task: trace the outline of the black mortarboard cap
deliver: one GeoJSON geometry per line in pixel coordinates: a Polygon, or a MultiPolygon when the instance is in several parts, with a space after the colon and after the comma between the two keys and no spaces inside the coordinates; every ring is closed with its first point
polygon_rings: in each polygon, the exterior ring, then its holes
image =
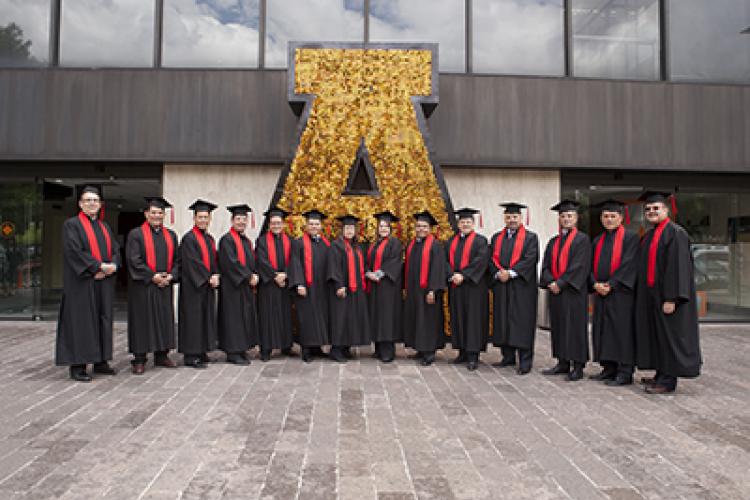
{"type": "Polygon", "coordinates": [[[91,193],[95,194],[100,197],[101,197],[101,192],[99,188],[95,186],[90,185],[86,185],[81,188],[81,189],[79,193],[79,198],[84,195],[83,194],[87,193],[91,193]]]}
{"type": "Polygon", "coordinates": [[[390,223],[398,222],[400,219],[394,214],[389,211],[385,211],[374,214],[373,217],[380,221],[381,220],[385,220],[390,223]]]}
{"type": "Polygon", "coordinates": [[[213,203],[200,199],[196,199],[188,208],[196,213],[199,212],[211,212],[217,208],[217,205],[213,203]]]}
{"type": "Polygon", "coordinates": [[[359,222],[359,218],[355,216],[350,214],[347,214],[336,218],[344,225],[355,225],[359,222]]]}
{"type": "Polygon", "coordinates": [[[574,200],[564,199],[550,208],[550,210],[561,212],[566,212],[573,211],[577,212],[579,207],[580,207],[580,203],[574,200]]]}
{"type": "Polygon", "coordinates": [[[473,208],[465,207],[454,211],[455,214],[459,219],[464,218],[473,218],[473,216],[479,213],[479,210],[473,208]]]}
{"type": "Polygon", "coordinates": [[[522,204],[514,202],[501,203],[500,206],[504,208],[504,212],[509,214],[513,214],[520,213],[522,209],[527,208],[527,205],[522,204]]]}
{"type": "Polygon", "coordinates": [[[432,227],[438,224],[437,220],[434,218],[430,212],[426,210],[415,214],[412,216],[418,221],[424,221],[428,222],[432,227]]]}
{"type": "Polygon", "coordinates": [[[164,209],[172,206],[167,200],[162,197],[144,197],[146,204],[146,210],[151,207],[159,208],[163,210],[164,209]]]}
{"type": "Polygon", "coordinates": [[[327,218],[325,214],[316,209],[312,209],[312,210],[307,211],[302,214],[306,219],[314,219],[321,220],[321,221],[327,218]]]}
{"type": "Polygon", "coordinates": [[[253,210],[246,204],[238,204],[236,205],[232,205],[226,207],[229,212],[234,216],[239,215],[246,215],[253,210]]]}
{"type": "Polygon", "coordinates": [[[606,211],[617,212],[623,213],[625,208],[625,203],[615,199],[610,198],[601,202],[592,205],[592,208],[597,208],[602,211],[606,211]]]}
{"type": "Polygon", "coordinates": [[[276,206],[273,206],[263,214],[264,216],[269,218],[275,216],[279,216],[283,219],[287,217],[290,213],[276,206]]]}
{"type": "Polygon", "coordinates": [[[647,190],[642,193],[637,200],[647,203],[654,203],[658,202],[667,203],[671,195],[671,192],[661,191],[657,191],[647,190]]]}

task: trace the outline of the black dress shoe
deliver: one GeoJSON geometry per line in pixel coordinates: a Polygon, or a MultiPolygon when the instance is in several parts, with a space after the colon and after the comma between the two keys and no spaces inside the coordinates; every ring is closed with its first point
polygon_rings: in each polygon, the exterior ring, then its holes
{"type": "Polygon", "coordinates": [[[559,364],[554,367],[546,369],[541,372],[544,375],[550,376],[555,375],[562,375],[570,373],[570,367],[566,365],[559,364]]]}
{"type": "Polygon", "coordinates": [[[495,367],[499,367],[514,366],[516,363],[515,359],[511,358],[503,358],[500,362],[494,363],[491,365],[495,367]]]}
{"type": "Polygon", "coordinates": [[[519,375],[524,375],[528,374],[531,370],[531,368],[529,367],[526,367],[522,368],[518,368],[515,372],[519,375]]]}
{"type": "Polygon", "coordinates": [[[435,354],[430,354],[432,355],[423,355],[420,360],[420,364],[423,366],[429,366],[434,363],[435,359],[435,354]]]}
{"type": "Polygon", "coordinates": [[[649,394],[666,394],[671,393],[675,391],[675,387],[669,387],[659,384],[652,384],[654,385],[649,385],[645,387],[645,392],[649,394]]]}
{"type": "Polygon", "coordinates": [[[460,351],[458,356],[453,360],[453,364],[459,364],[463,363],[467,361],[467,355],[464,351],[460,351]]]}
{"type": "Polygon", "coordinates": [[[343,353],[338,349],[336,349],[332,348],[329,354],[330,359],[340,363],[344,363],[348,360],[347,359],[343,353]]]}
{"type": "Polygon", "coordinates": [[[301,348],[301,358],[303,362],[308,363],[312,362],[313,358],[313,354],[309,348],[303,348],[305,347],[301,348]]]}
{"type": "Polygon", "coordinates": [[[271,356],[271,352],[269,351],[263,351],[263,349],[260,353],[260,358],[259,358],[262,362],[266,362],[270,360],[271,356]]]}
{"type": "Polygon", "coordinates": [[[289,357],[295,357],[296,355],[294,352],[292,347],[288,347],[288,348],[281,349],[281,353],[286,356],[289,357]]]}
{"type": "Polygon", "coordinates": [[[87,373],[85,369],[81,370],[70,370],[70,378],[75,381],[82,382],[92,382],[92,377],[87,373]]]}
{"type": "Polygon", "coordinates": [[[390,363],[394,361],[394,357],[383,357],[385,358],[381,358],[381,362],[386,363],[390,363]]]}
{"type": "Polygon", "coordinates": [[[207,368],[206,364],[203,362],[202,358],[193,358],[195,359],[187,360],[185,362],[185,366],[191,367],[197,369],[203,369],[207,368]]]}
{"type": "Polygon", "coordinates": [[[473,360],[467,363],[467,368],[469,371],[473,371],[477,370],[478,366],[478,362],[473,360]]]}
{"type": "Polygon", "coordinates": [[[567,380],[572,381],[577,381],[582,379],[583,377],[583,369],[581,368],[575,368],[570,372],[569,372],[567,376],[567,380]]]}
{"type": "Polygon", "coordinates": [[[227,362],[232,364],[239,365],[249,365],[250,361],[242,356],[238,354],[231,354],[227,356],[227,362]]]}
{"type": "Polygon", "coordinates": [[[647,386],[651,386],[656,384],[656,379],[655,377],[651,378],[645,377],[640,378],[640,383],[647,386]]]}
{"type": "Polygon", "coordinates": [[[633,380],[632,376],[620,375],[618,374],[615,378],[605,381],[605,384],[609,386],[618,386],[631,385],[633,384],[633,380]]]}
{"type": "Polygon", "coordinates": [[[93,364],[93,372],[97,374],[110,375],[116,375],[117,371],[113,368],[106,362],[101,363],[93,364]]]}
{"type": "Polygon", "coordinates": [[[605,369],[598,373],[599,374],[590,375],[588,378],[592,380],[601,381],[614,380],[617,374],[616,372],[605,369]]]}

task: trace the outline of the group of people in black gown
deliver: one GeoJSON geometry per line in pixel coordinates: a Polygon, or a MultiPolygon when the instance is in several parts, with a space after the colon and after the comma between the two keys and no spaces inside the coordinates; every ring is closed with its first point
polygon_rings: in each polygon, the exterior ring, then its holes
{"type": "MultiPolygon", "coordinates": [[[[603,369],[591,377],[615,386],[633,384],[634,367],[657,370],[654,377],[641,379],[648,393],[674,392],[678,377],[697,377],[701,364],[692,258],[687,233],[669,219],[668,193],[647,191],[641,198],[650,228],[641,238],[623,226],[624,203],[612,199],[599,205],[604,231],[592,241],[577,228],[579,203],[565,199],[551,208],[558,212],[560,232],[548,241],[539,277],[539,240],[522,222],[523,203],[503,203],[505,227],[489,240],[475,231],[474,208],[455,210],[459,232],[443,244],[432,234],[437,222],[427,210],[413,215],[415,236],[404,248],[392,230],[399,217],[387,211],[372,215],[377,221],[377,238],[367,246],[357,238],[361,221],[353,215],[340,216],[340,235],[331,242],[321,233],[326,215],[315,209],[305,213],[304,236],[293,240],[285,231],[287,212],[275,206],[264,213],[268,228],[253,245],[245,233],[251,208],[245,204],[229,206],[231,228],[216,244],[208,229],[216,205],[200,199],[191,204],[194,226],[181,239],[163,224],[168,202],[160,197],[146,198],[145,221],[128,234],[125,252],[128,277],[128,343],[134,375],[144,374],[149,353],[155,366],[176,368],[168,353],[176,347],[188,367],[205,368],[211,351],[222,350],[230,364],[249,365],[248,351],[258,345],[260,359],[267,362],[275,349],[291,357],[295,342],[305,363],[323,355],[341,363],[353,356],[351,347],[375,345],[373,356],[388,364],[396,358],[395,344],[403,342],[422,366],[430,366],[448,341],[459,352],[453,362],[476,371],[480,355],[490,342],[501,349],[500,367],[516,366],[518,375],[532,370],[539,287],[548,290],[552,354],[558,364],[541,372],[580,381],[589,356],[589,296],[593,296],[593,357],[603,369]],[[179,283],[177,333],[175,337],[173,285],[179,283]],[[444,329],[446,309],[449,314],[449,335],[444,329]]],[[[78,215],[64,222],[64,289],[57,332],[56,363],[69,366],[71,379],[90,382],[93,374],[111,374],[114,274],[121,265],[119,247],[107,223],[98,218],[102,200],[97,188],[88,186],[81,190],[78,215]]]]}

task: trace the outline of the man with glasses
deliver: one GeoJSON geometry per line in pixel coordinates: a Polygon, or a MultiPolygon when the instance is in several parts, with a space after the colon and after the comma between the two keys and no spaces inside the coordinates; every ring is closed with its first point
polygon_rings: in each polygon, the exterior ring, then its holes
{"type": "Polygon", "coordinates": [[[655,377],[641,380],[647,393],[663,394],[675,392],[678,377],[693,378],[699,376],[702,361],[700,348],[693,260],[689,238],[685,230],[670,220],[667,202],[671,196],[669,192],[647,191],[638,199],[644,203],[646,221],[652,226],[641,240],[636,297],[636,332],[637,364],[640,369],[656,369],[655,377]]]}
{"type": "Polygon", "coordinates": [[[109,226],[99,218],[101,199],[99,189],[86,185],[81,191],[79,199],[80,211],[77,216],[67,219],[63,226],[63,294],[58,318],[56,345],[56,365],[68,366],[71,379],[82,382],[90,382],[92,378],[87,371],[87,364],[93,364],[93,373],[113,376],[116,372],[107,362],[112,359],[112,333],[115,274],[120,265],[119,246],[109,226]]]}

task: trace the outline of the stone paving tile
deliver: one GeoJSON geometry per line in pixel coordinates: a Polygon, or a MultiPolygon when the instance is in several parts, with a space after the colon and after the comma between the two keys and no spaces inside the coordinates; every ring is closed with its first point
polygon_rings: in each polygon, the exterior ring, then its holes
{"type": "MultiPolygon", "coordinates": [[[[97,376],[92,384],[69,383],[66,370],[53,365],[55,323],[0,322],[0,388],[4,397],[0,413],[0,499],[94,498],[123,499],[362,499],[385,500],[428,499],[618,499],[750,499],[750,327],[743,325],[703,325],[702,335],[705,365],[701,378],[681,382],[677,394],[661,397],[648,396],[638,387],[612,388],[587,380],[577,383],[542,376],[538,370],[551,364],[548,333],[539,331],[534,371],[526,377],[490,365],[500,357],[497,349],[489,349],[476,373],[450,363],[456,352],[444,350],[432,367],[420,367],[400,348],[396,362],[384,366],[370,357],[371,349],[355,349],[355,359],[343,365],[319,359],[308,365],[295,358],[276,357],[266,364],[255,360],[244,368],[217,362],[205,370],[148,368],[142,377],[130,375],[124,324],[115,324],[115,377],[97,376]]],[[[585,372],[594,374],[598,368],[589,364],[585,372]]]]}

